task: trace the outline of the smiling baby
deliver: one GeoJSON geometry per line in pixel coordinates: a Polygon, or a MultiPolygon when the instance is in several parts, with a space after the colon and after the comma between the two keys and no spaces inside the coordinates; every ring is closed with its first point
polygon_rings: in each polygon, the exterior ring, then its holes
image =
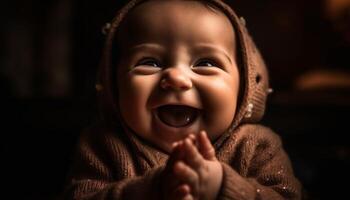
{"type": "Polygon", "coordinates": [[[194,0],[151,0],[147,1],[131,0],[123,7],[109,25],[99,75],[98,96],[100,100],[101,120],[86,130],[81,136],[65,194],[65,199],[201,199],[301,199],[301,187],[299,182],[294,176],[290,161],[283,148],[279,137],[269,129],[256,123],[263,117],[268,89],[268,78],[266,68],[262,59],[247,31],[243,20],[238,18],[229,6],[219,0],[198,1],[194,0]]]}

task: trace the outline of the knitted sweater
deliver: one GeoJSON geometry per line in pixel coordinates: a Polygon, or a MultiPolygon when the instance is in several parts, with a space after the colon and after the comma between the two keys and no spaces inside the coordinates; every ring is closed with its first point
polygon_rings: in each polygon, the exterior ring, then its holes
{"type": "MultiPolygon", "coordinates": [[[[94,127],[84,132],[81,136],[75,161],[69,180],[69,184],[64,195],[66,199],[161,199],[160,194],[159,178],[166,163],[167,155],[148,145],[131,134],[117,134],[110,130],[94,127]]],[[[282,147],[279,137],[268,128],[258,125],[241,125],[223,143],[220,149],[216,149],[217,158],[222,163],[223,171],[223,181],[217,199],[237,199],[241,200],[248,199],[301,199],[301,187],[298,181],[294,176],[289,159],[282,147]]]]}

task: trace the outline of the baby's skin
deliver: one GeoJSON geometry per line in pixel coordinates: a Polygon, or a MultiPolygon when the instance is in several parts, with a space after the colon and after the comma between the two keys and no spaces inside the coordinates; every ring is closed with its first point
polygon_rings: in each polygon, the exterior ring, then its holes
{"type": "Polygon", "coordinates": [[[168,161],[165,169],[163,173],[161,182],[164,199],[177,200],[179,199],[184,200],[193,200],[200,199],[206,200],[215,199],[220,189],[223,173],[222,167],[215,155],[215,150],[210,141],[205,131],[202,131],[196,135],[192,134],[180,141],[173,143],[173,150],[168,161]]]}

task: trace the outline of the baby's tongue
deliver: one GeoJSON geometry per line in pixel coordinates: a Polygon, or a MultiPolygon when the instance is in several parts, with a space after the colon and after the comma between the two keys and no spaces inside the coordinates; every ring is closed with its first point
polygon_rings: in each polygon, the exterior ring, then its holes
{"type": "Polygon", "coordinates": [[[182,127],[187,125],[193,122],[197,116],[198,114],[198,110],[194,108],[188,106],[176,105],[164,105],[166,106],[162,106],[157,109],[159,119],[164,123],[170,126],[177,127],[182,127]]]}

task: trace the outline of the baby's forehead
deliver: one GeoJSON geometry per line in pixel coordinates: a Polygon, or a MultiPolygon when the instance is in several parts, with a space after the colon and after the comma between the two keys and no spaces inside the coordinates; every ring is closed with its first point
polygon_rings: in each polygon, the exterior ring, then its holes
{"type": "Polygon", "coordinates": [[[226,15],[220,10],[211,5],[201,1],[147,1],[135,7],[124,19],[119,31],[122,33],[117,36],[120,43],[134,43],[153,40],[164,40],[169,41],[175,38],[182,38],[186,37],[191,39],[195,38],[203,41],[225,43],[235,47],[235,35],[232,24],[226,15]]]}
{"type": "Polygon", "coordinates": [[[147,21],[154,21],[169,20],[169,22],[178,23],[186,23],[182,17],[185,13],[193,19],[191,20],[195,20],[199,17],[203,17],[205,16],[209,17],[214,15],[218,16],[222,16],[222,20],[229,21],[225,14],[218,8],[206,1],[202,1],[192,0],[188,1],[182,0],[152,0],[150,1],[146,1],[140,4],[133,8],[127,16],[128,23],[132,24],[136,24],[140,21],[144,22],[147,21]]]}

